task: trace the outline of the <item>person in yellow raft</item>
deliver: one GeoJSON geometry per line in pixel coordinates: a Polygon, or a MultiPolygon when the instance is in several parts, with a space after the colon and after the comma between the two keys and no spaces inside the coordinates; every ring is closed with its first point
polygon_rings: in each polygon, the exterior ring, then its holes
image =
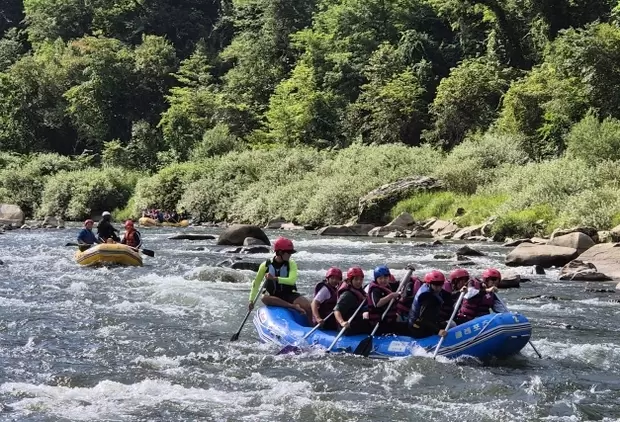
{"type": "Polygon", "coordinates": [[[269,295],[262,296],[262,302],[268,306],[276,306],[294,309],[310,318],[312,314],[310,303],[308,299],[298,293],[296,284],[298,272],[296,262],[291,259],[291,255],[296,252],[292,241],[283,237],[279,237],[274,243],[274,250],[275,254],[273,258],[261,264],[254,280],[250,294],[248,308],[251,312],[254,306],[254,300],[259,291],[263,278],[265,278],[265,289],[269,295]]]}

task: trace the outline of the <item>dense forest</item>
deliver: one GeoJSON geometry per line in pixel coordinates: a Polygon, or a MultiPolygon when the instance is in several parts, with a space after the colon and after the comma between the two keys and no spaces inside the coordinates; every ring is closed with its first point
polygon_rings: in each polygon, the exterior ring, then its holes
{"type": "Polygon", "coordinates": [[[105,207],[118,208],[117,214],[128,217],[147,206],[188,209],[199,219],[262,222],[277,215],[306,224],[342,223],[356,213],[357,197],[382,184],[410,174],[433,174],[446,182],[447,192],[417,196],[396,206],[417,216],[452,216],[456,207],[466,208],[465,222],[475,222],[499,214],[505,233],[534,232],[568,224],[590,224],[604,229],[620,222],[620,65],[620,1],[612,0],[234,0],[2,0],[0,16],[0,202],[18,203],[29,215],[57,215],[78,220],[105,207]]]}

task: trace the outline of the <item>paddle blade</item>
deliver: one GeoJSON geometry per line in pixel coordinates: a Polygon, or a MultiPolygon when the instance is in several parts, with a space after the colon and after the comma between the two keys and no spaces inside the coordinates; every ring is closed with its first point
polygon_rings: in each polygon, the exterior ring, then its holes
{"type": "Polygon", "coordinates": [[[287,345],[278,352],[277,355],[292,354],[290,353],[296,354],[296,355],[301,353],[302,351],[303,350],[299,347],[294,345],[287,345]]]}
{"type": "Polygon", "coordinates": [[[154,251],[147,249],[141,249],[141,252],[146,255],[150,257],[154,257],[155,255],[154,251]]]}
{"type": "Polygon", "coordinates": [[[240,331],[234,334],[233,335],[230,340],[232,342],[237,341],[239,337],[240,333],[240,331]]]}
{"type": "Polygon", "coordinates": [[[356,355],[361,355],[365,357],[368,357],[372,351],[373,346],[373,342],[372,337],[371,335],[360,342],[356,348],[353,353],[356,355]]]}
{"type": "Polygon", "coordinates": [[[69,247],[72,246],[70,247],[80,246],[76,243],[74,243],[68,242],[70,243],[66,243],[65,246],[65,247],[69,247]]]}

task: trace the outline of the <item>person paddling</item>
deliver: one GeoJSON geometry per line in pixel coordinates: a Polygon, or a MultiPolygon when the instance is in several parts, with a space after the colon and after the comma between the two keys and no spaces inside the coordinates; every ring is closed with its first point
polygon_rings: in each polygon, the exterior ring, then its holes
{"type": "Polygon", "coordinates": [[[250,293],[248,309],[252,310],[254,306],[254,299],[258,293],[263,277],[267,279],[265,286],[268,295],[262,297],[262,301],[265,305],[272,306],[276,306],[294,309],[310,318],[312,314],[310,303],[307,299],[298,293],[296,284],[297,280],[297,265],[295,261],[291,259],[291,255],[296,252],[292,241],[283,237],[279,237],[274,243],[274,255],[273,259],[268,260],[260,265],[250,293]]]}
{"type": "Polygon", "coordinates": [[[107,242],[109,238],[116,242],[120,242],[120,239],[116,233],[120,231],[113,227],[111,223],[111,213],[105,210],[102,214],[102,218],[98,225],[97,229],[99,238],[104,242],[107,242]]]}
{"type": "MultiPolygon", "coordinates": [[[[363,270],[359,267],[352,267],[347,271],[346,278],[338,290],[338,300],[334,310],[334,316],[340,327],[347,329],[344,335],[369,334],[372,330],[372,326],[368,320],[364,318],[361,312],[358,313],[350,325],[348,321],[354,314],[357,309],[361,305],[366,305],[366,293],[363,288],[364,276],[363,270]]],[[[364,315],[369,315],[365,311],[364,315]]]]}
{"type": "Polygon", "coordinates": [[[478,317],[489,314],[492,310],[497,313],[509,312],[495,294],[498,290],[497,286],[501,280],[501,274],[496,268],[489,268],[483,272],[481,281],[475,279],[470,282],[467,293],[465,296],[457,316],[459,324],[466,322],[478,317]]]}
{"type": "Polygon", "coordinates": [[[382,333],[394,333],[404,335],[409,335],[409,328],[407,323],[401,323],[397,321],[397,306],[393,305],[388,310],[388,306],[393,299],[397,303],[401,298],[401,292],[393,291],[389,288],[391,273],[387,266],[383,265],[374,268],[374,280],[370,285],[367,298],[369,317],[371,324],[375,325],[381,322],[379,332],[382,333]],[[387,313],[382,322],[381,319],[387,309],[387,313]]]}
{"type": "Polygon", "coordinates": [[[139,231],[135,229],[134,222],[131,220],[127,220],[124,225],[125,229],[125,232],[120,242],[121,243],[136,249],[140,248],[142,244],[142,240],[141,235],[139,231]]]}
{"type": "Polygon", "coordinates": [[[337,301],[338,289],[342,281],[342,271],[338,268],[332,267],[326,272],[325,279],[315,286],[315,295],[311,303],[313,320],[314,324],[321,324],[325,330],[336,330],[339,328],[336,319],[331,317],[326,319],[333,311],[337,301]]]}
{"type": "Polygon", "coordinates": [[[441,309],[444,302],[441,294],[445,281],[445,276],[441,271],[433,270],[425,275],[424,280],[424,284],[417,292],[412,305],[409,319],[412,329],[412,336],[415,338],[422,338],[437,334],[442,337],[445,337],[447,333],[442,327],[442,320],[441,309]]]}
{"type": "Polygon", "coordinates": [[[100,242],[97,237],[92,230],[93,229],[94,221],[88,218],[84,223],[84,228],[80,230],[77,237],[77,241],[81,251],[85,250],[89,247],[100,242]]]}

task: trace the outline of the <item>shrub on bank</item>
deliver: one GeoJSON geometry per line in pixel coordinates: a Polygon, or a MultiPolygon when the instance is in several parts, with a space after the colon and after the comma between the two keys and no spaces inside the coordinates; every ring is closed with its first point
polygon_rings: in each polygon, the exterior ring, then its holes
{"type": "Polygon", "coordinates": [[[105,210],[112,210],[125,205],[131,196],[138,178],[140,174],[129,172],[124,169],[108,167],[103,169],[92,169],[69,172],[65,171],[53,175],[46,181],[41,204],[37,214],[40,218],[46,215],[58,216],[70,220],[82,220],[105,210]]]}

